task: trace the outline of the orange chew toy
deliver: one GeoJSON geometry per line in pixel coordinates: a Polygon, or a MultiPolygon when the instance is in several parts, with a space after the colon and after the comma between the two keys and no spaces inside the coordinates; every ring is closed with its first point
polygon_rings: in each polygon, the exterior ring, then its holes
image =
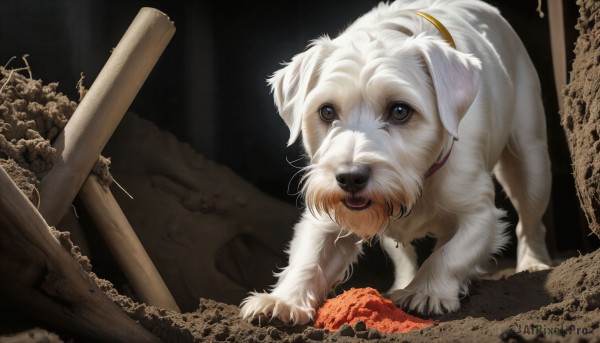
{"type": "Polygon", "coordinates": [[[332,299],[326,300],[317,313],[315,323],[316,327],[332,330],[338,330],[343,324],[347,323],[353,327],[358,321],[363,321],[368,328],[372,328],[385,333],[403,333],[429,326],[436,322],[418,318],[407,314],[396,306],[392,301],[383,297],[373,288],[352,288],[332,299]]]}

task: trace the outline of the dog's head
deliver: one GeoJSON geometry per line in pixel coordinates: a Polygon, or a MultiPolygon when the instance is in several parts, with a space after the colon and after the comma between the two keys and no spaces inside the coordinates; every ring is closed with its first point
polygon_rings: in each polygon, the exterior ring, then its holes
{"type": "Polygon", "coordinates": [[[453,49],[442,41],[421,36],[407,37],[398,33],[383,33],[377,39],[362,30],[346,33],[333,40],[326,37],[314,41],[306,51],[294,57],[292,61],[274,74],[269,81],[281,116],[290,129],[290,145],[302,134],[304,147],[311,160],[302,182],[307,207],[315,215],[331,219],[365,239],[369,239],[384,230],[392,218],[399,218],[409,213],[421,194],[426,172],[438,159],[452,137],[457,139],[459,123],[476,97],[479,83],[480,62],[476,58],[453,49]]]}

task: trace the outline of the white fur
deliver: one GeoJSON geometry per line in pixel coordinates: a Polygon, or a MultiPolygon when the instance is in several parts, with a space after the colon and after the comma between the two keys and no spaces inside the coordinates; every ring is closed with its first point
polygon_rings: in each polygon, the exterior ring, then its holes
{"type": "Polygon", "coordinates": [[[505,244],[503,212],[495,208],[492,172],[498,178],[519,214],[517,271],[548,268],[550,262],[544,239],[546,230],[540,221],[549,197],[551,176],[546,143],[545,121],[537,74],[520,40],[494,7],[475,0],[405,0],[380,5],[359,19],[335,39],[319,38],[270,79],[279,113],[291,130],[289,145],[302,133],[304,148],[311,159],[302,184],[307,208],[295,231],[289,250],[289,265],[278,274],[278,282],[269,293],[254,293],[242,302],[241,315],[245,318],[275,318],[292,325],[307,323],[332,288],[346,278],[361,251],[361,241],[379,238],[395,265],[395,281],[388,294],[401,307],[427,314],[438,314],[459,309],[459,295],[467,292],[469,281],[478,275],[491,256],[505,244]],[[368,184],[359,194],[371,200],[372,206],[359,211],[348,209],[341,201],[348,194],[335,182],[337,166],[348,163],[369,166],[371,173],[368,184]],[[389,124],[383,116],[389,104],[400,100],[411,105],[416,111],[407,123],[400,125],[389,124]],[[418,268],[410,241],[428,235],[438,238],[433,254],[418,268]],[[456,42],[456,49],[451,48],[432,24],[410,10],[420,10],[433,16],[445,25],[456,42]],[[329,125],[319,117],[319,108],[325,104],[334,105],[339,117],[329,125]],[[432,177],[424,177],[429,168],[448,152],[455,137],[455,142],[447,161],[432,177]]]}

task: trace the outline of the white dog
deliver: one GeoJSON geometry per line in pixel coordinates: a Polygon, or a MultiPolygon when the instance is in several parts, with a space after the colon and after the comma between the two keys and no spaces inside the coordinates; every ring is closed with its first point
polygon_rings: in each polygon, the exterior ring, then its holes
{"type": "Polygon", "coordinates": [[[306,210],[297,226],[289,248],[289,265],[278,274],[278,281],[270,293],[253,293],[242,302],[241,315],[246,319],[278,320],[289,325],[307,324],[333,287],[346,279],[361,250],[361,242],[378,238],[395,265],[395,281],[388,295],[400,307],[426,314],[439,314],[460,308],[459,295],[467,292],[469,281],[482,272],[482,268],[505,243],[503,212],[494,206],[493,172],[519,213],[517,271],[546,269],[550,265],[541,218],[549,199],[551,174],[547,149],[545,120],[537,74],[519,38],[495,8],[476,0],[405,0],[380,5],[356,21],[334,40],[324,37],[316,40],[269,80],[281,116],[291,130],[290,145],[302,133],[304,147],[310,160],[303,181],[306,210]],[[438,239],[434,250],[419,269],[411,241],[422,236],[432,236],[438,239]]]}

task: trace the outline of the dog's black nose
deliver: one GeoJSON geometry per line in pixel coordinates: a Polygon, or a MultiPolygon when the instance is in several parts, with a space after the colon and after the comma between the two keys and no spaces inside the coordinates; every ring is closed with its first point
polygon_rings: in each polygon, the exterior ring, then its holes
{"type": "Polygon", "coordinates": [[[348,192],[356,193],[364,189],[368,182],[370,175],[370,169],[364,165],[356,164],[342,164],[337,168],[336,173],[336,179],[339,187],[348,192]]]}

